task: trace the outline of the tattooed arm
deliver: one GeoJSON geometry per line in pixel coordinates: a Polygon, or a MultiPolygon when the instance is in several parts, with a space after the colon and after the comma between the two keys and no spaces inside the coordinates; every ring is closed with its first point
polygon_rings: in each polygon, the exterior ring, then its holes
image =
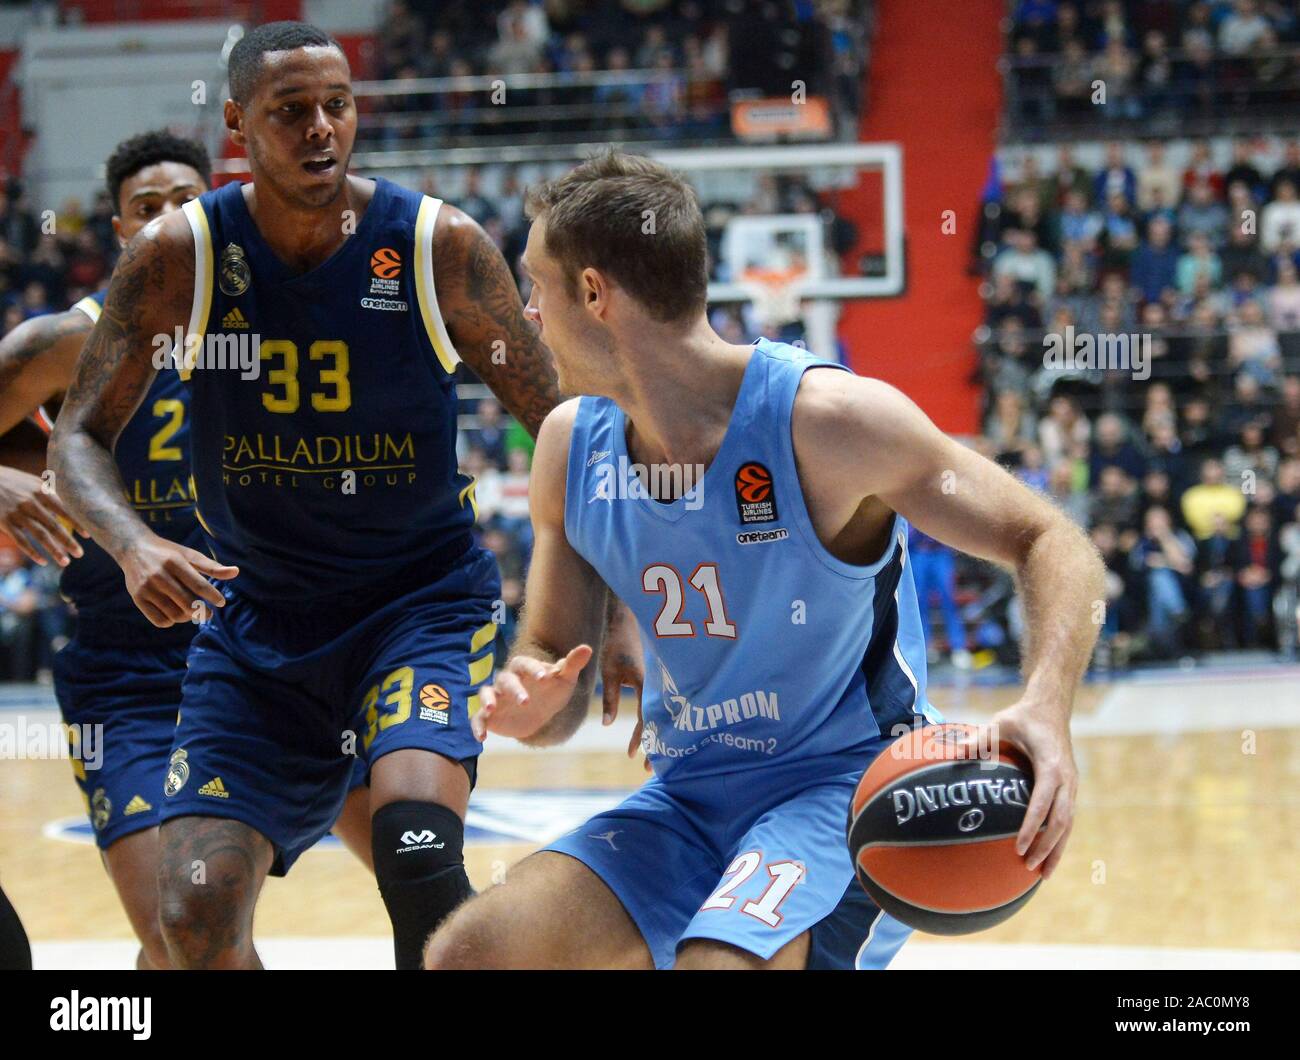
{"type": "MultiPolygon", "coordinates": [[[[71,309],[61,313],[44,315],[23,322],[0,341],[0,435],[9,431],[46,402],[67,389],[74,371],[78,353],[93,322],[81,310],[71,309]]],[[[0,528],[9,534],[23,553],[39,565],[47,564],[47,555],[62,567],[83,552],[65,524],[70,518],[55,493],[43,479],[13,467],[0,467],[0,528]]]]}
{"type": "Polygon", "coordinates": [[[133,415],[155,376],[156,336],[169,335],[188,322],[194,277],[194,245],[185,216],[177,211],[145,227],[125,249],[113,275],[104,309],[86,343],[50,442],[50,461],[62,499],[72,515],[122,567],[128,589],[139,608],[154,625],[163,627],[194,618],[196,597],[220,607],[225,600],[202,576],[233,577],[236,569],[219,565],[204,555],[155,535],[132,509],[112,451],[120,432],[133,415]]]}
{"type": "MultiPolygon", "coordinates": [[[[445,206],[439,212],[434,238],[436,251],[435,280],[439,306],[459,355],[535,439],[543,421],[561,400],[551,353],[541,340],[537,328],[524,316],[523,304],[512,273],[498,248],[475,221],[455,207],[445,206]]],[[[639,716],[644,673],[640,637],[632,614],[608,589],[607,621],[600,661],[605,725],[615,721],[622,687],[633,688],[639,716]]]]}
{"type": "Polygon", "coordinates": [[[435,282],[439,305],[459,355],[535,439],[546,415],[560,402],[560,396],[552,356],[541,340],[536,327],[524,317],[523,304],[513,276],[500,251],[477,223],[455,207],[445,206],[439,213],[435,233],[435,282]]]}
{"type": "Polygon", "coordinates": [[[67,389],[74,373],[79,351],[93,324],[86,314],[75,308],[64,312],[36,317],[22,323],[0,341],[0,435],[10,430],[44,403],[67,389]]]}

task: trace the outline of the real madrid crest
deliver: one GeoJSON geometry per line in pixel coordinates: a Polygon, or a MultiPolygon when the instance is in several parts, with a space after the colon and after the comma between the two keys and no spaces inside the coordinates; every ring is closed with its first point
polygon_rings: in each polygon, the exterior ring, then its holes
{"type": "Polygon", "coordinates": [[[91,802],[92,822],[96,831],[101,831],[108,822],[112,809],[112,804],[103,788],[99,788],[94,791],[91,802]]]}
{"type": "Polygon", "coordinates": [[[251,271],[245,258],[243,248],[237,244],[230,242],[223,251],[218,276],[219,289],[228,296],[233,297],[243,294],[248,288],[251,281],[251,271]]]}
{"type": "Polygon", "coordinates": [[[182,748],[173,752],[170,759],[164,790],[166,796],[173,796],[179,792],[187,782],[190,772],[187,760],[187,751],[182,748]]]}

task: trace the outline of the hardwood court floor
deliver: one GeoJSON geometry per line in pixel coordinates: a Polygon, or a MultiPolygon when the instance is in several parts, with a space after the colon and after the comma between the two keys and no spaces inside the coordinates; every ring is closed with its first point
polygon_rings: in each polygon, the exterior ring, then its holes
{"type": "MultiPolygon", "coordinates": [[[[997,929],[964,939],[944,940],[959,955],[962,946],[1004,943],[1030,946],[1153,947],[1220,950],[1300,952],[1300,668],[1265,667],[1237,672],[1175,674],[1083,688],[1073,723],[1081,780],[1075,829],[1060,870],[1021,913],[997,929]]],[[[130,938],[129,929],[92,844],[52,837],[78,831],[55,822],[81,822],[82,804],[66,761],[0,761],[0,878],[36,943],[130,938]]],[[[488,744],[470,823],[480,840],[467,847],[470,880],[481,890],[538,845],[619,798],[645,778],[640,766],[621,755],[631,723],[625,718],[608,731],[592,720],[569,749],[542,752],[517,750],[508,740],[488,744]]],[[[259,937],[378,938],[387,935],[387,920],[370,875],[344,850],[318,848],[303,856],[287,880],[269,880],[255,923],[259,937]]],[[[1015,699],[1014,687],[932,688],[931,699],[951,720],[978,720],[1015,699]]],[[[16,716],[0,710],[0,724],[16,716]]]]}

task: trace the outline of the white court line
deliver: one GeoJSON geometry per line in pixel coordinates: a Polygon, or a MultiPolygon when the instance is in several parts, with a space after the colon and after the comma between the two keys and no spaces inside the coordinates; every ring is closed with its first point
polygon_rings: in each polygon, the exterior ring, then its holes
{"type": "MultiPolygon", "coordinates": [[[[1065,969],[1140,969],[1145,970],[1202,969],[1300,969],[1300,952],[1147,947],[959,943],[909,940],[890,966],[892,970],[946,969],[952,970],[1065,969]]],[[[256,944],[266,966],[271,970],[318,969],[392,969],[392,941],[381,937],[289,937],[261,939],[256,944]]],[[[125,940],[34,942],[34,962],[36,969],[123,970],[133,968],[137,946],[125,940]]]]}

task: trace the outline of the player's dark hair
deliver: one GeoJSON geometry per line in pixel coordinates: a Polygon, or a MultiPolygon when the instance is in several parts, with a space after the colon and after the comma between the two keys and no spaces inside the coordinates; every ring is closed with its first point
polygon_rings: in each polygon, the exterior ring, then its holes
{"type": "Polygon", "coordinates": [[[586,161],[558,179],[528,189],[526,211],[531,221],[544,216],[546,227],[545,248],[564,266],[572,290],[583,267],[598,269],[641,303],[652,317],[663,322],[677,322],[696,315],[705,309],[708,278],[706,229],[696,193],[683,178],[658,162],[612,149],[586,161]]]}
{"type": "Polygon", "coordinates": [[[205,186],[211,185],[211,165],[208,152],[202,143],[192,139],[176,136],[165,130],[156,130],[137,135],[119,143],[106,162],[106,184],[114,210],[120,210],[119,193],[124,182],[147,167],[163,162],[173,162],[191,166],[200,176],[205,186]]]}
{"type": "Polygon", "coordinates": [[[266,53],[292,50],[310,47],[331,47],[343,52],[341,45],[325,32],[312,25],[297,21],[278,21],[256,27],[243,36],[232,48],[228,63],[228,79],[231,96],[237,103],[244,104],[251,98],[263,65],[263,57],[266,53]]]}

